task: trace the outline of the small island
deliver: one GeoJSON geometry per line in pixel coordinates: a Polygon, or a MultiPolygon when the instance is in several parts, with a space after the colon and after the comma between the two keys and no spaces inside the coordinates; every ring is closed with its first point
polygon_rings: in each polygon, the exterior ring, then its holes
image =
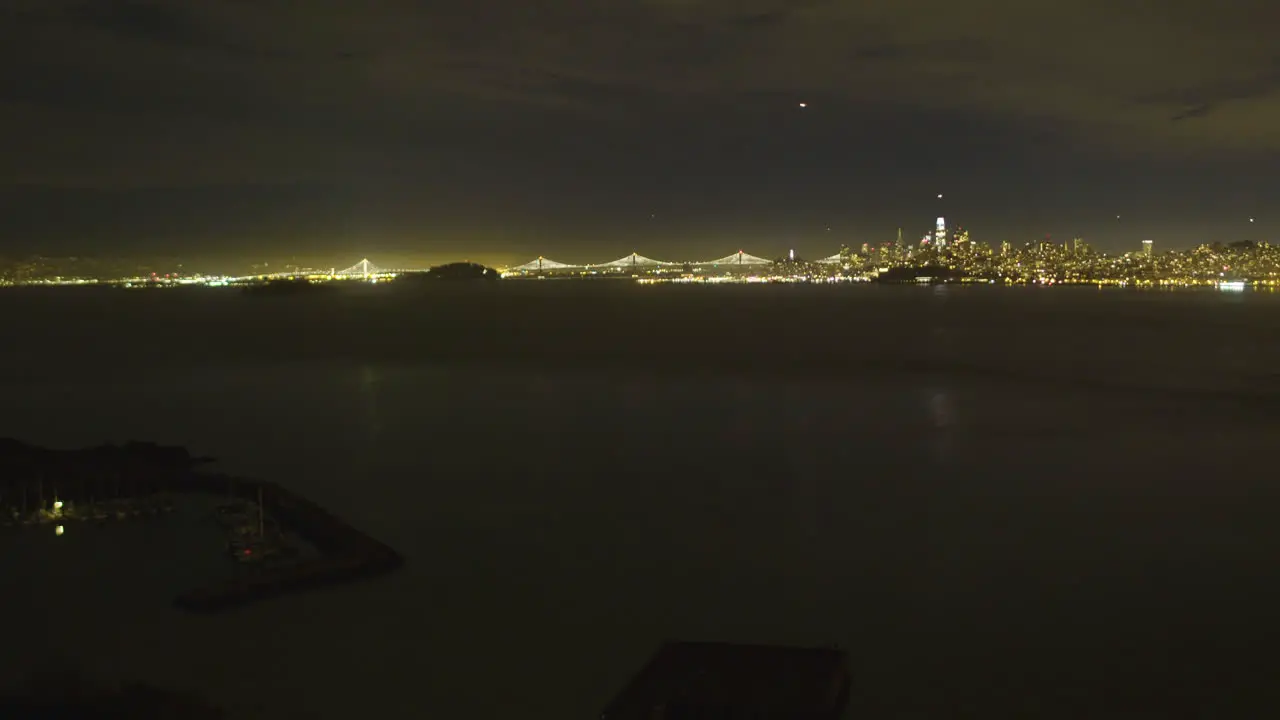
{"type": "MultiPolygon", "coordinates": [[[[424,273],[416,273],[416,278],[425,281],[480,281],[489,282],[501,280],[501,274],[496,270],[477,263],[467,262],[457,262],[435,266],[424,273]]],[[[411,276],[401,276],[407,278],[411,276]]]]}

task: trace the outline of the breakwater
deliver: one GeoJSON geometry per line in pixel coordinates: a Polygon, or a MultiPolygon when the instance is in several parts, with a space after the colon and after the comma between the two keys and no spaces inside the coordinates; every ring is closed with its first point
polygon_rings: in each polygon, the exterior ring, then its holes
{"type": "Polygon", "coordinates": [[[192,612],[213,613],[283,594],[354,581],[390,573],[403,565],[403,558],[391,548],[354,528],[314,503],[275,483],[214,474],[198,474],[190,479],[193,490],[217,494],[230,493],[239,499],[256,501],[260,496],[263,510],[276,519],[282,528],[297,535],[320,551],[319,557],[298,562],[250,577],[240,578],[183,593],[175,599],[175,606],[192,612]]]}
{"type": "Polygon", "coordinates": [[[63,451],[41,448],[10,439],[0,439],[0,516],[21,518],[50,507],[53,502],[90,506],[101,503],[144,502],[157,497],[197,493],[256,502],[283,528],[318,549],[319,556],[266,569],[253,575],[184,592],[173,601],[178,608],[197,613],[214,613],[281,595],[328,585],[357,581],[389,573],[403,566],[403,558],[393,549],[354,528],[320,506],[276,483],[197,471],[210,460],[191,456],[184,448],[135,443],[63,451]]]}

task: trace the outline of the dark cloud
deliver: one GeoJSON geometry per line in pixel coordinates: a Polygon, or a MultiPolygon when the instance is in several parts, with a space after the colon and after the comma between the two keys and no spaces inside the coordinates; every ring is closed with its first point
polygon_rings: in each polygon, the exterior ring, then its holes
{"type": "Polygon", "coordinates": [[[168,4],[152,3],[141,0],[93,0],[69,9],[67,15],[70,20],[84,22],[96,28],[127,38],[168,45],[197,45],[216,44],[214,36],[200,18],[178,4],[168,4]]]}
{"type": "Polygon", "coordinates": [[[1018,120],[1048,119],[1086,139],[1204,148],[1241,146],[1280,148],[1280,133],[1256,133],[1263,117],[1280,122],[1280,77],[1273,48],[1260,30],[1280,15],[1269,2],[1219,2],[1212,11],[1132,0],[1079,0],[867,3],[700,0],[605,3],[553,0],[531,3],[412,2],[397,0],[354,5],[327,0],[306,3],[193,0],[99,0],[71,3],[24,1],[10,9],[10,40],[26,57],[19,70],[7,70],[17,100],[44,106],[65,105],[72,96],[85,106],[103,107],[111,96],[149,113],[208,113],[217,105],[248,114],[248,107],[295,112],[426,112],[452,96],[537,104],[615,105],[630,111],[628,96],[682,103],[752,92],[810,93],[1018,120]],[[1205,105],[1217,111],[1232,103],[1246,104],[1259,122],[1239,132],[1227,122],[1202,126],[1196,135],[1162,130],[1169,119],[1205,105]]]}
{"type": "Polygon", "coordinates": [[[703,192],[714,183],[739,183],[743,196],[777,184],[853,186],[907,182],[879,177],[885,163],[925,177],[925,185],[976,170],[1019,180],[1048,153],[1149,162],[1186,157],[1209,163],[1280,154],[1280,65],[1270,33],[1280,25],[1280,6],[1270,0],[1166,3],[1153,0],[903,0],[899,2],[744,0],[493,0],[307,0],[9,0],[0,11],[0,131],[19,140],[0,162],[0,184],[61,187],[147,187],[378,183],[387,178],[440,195],[469,166],[479,188],[509,178],[504,197],[518,197],[516,177],[609,203],[681,186],[703,192]],[[811,105],[802,121],[792,112],[801,100],[811,105]],[[674,167],[680,176],[663,184],[663,169],[674,167]]]}

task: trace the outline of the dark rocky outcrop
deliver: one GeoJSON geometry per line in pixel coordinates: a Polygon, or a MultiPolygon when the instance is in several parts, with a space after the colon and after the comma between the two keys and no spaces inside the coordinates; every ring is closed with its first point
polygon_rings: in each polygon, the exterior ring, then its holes
{"type": "Polygon", "coordinates": [[[501,279],[501,275],[496,270],[477,263],[465,262],[457,262],[436,266],[424,273],[419,274],[419,279],[426,281],[482,281],[489,282],[501,279]]]}

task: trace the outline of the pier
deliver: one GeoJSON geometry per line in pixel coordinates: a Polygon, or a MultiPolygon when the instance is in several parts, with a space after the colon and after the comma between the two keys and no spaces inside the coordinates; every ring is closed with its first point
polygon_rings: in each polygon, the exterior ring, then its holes
{"type": "Polygon", "coordinates": [[[289,593],[380,576],[399,569],[405,560],[393,549],[354,528],[311,501],[275,483],[197,471],[210,459],[192,457],[184,448],[135,443],[62,451],[40,448],[9,439],[0,439],[0,516],[10,524],[26,524],[31,517],[41,521],[59,517],[65,507],[99,507],[129,502],[153,506],[155,500],[180,494],[198,493],[260,503],[260,512],[269,513],[281,529],[294,534],[318,550],[318,556],[272,568],[252,576],[185,591],[173,600],[176,608],[197,613],[215,613],[289,593]]]}

